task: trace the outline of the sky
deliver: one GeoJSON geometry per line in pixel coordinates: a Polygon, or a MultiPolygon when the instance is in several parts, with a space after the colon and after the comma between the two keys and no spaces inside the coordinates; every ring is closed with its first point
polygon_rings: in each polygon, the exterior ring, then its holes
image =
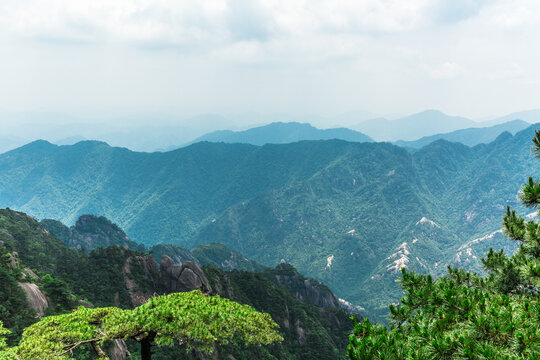
{"type": "MultiPolygon", "coordinates": [[[[93,118],[151,117],[186,119],[198,114],[217,114],[231,118],[246,119],[256,113],[261,119],[277,114],[328,119],[342,114],[405,115],[430,109],[477,119],[540,107],[540,2],[533,0],[266,0],[12,0],[0,0],[0,115],[18,112],[63,114],[65,121],[71,117],[91,122],[93,118]]],[[[10,116],[0,116],[0,124],[5,126],[10,116]]]]}

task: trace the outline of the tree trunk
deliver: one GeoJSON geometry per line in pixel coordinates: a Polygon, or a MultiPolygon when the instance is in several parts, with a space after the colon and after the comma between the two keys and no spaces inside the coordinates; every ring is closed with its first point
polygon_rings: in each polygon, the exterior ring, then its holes
{"type": "Polygon", "coordinates": [[[108,356],[99,345],[97,342],[91,342],[92,347],[100,358],[108,360],[110,359],[108,356]]]}
{"type": "Polygon", "coordinates": [[[153,341],[156,335],[155,333],[151,333],[140,341],[141,351],[141,360],[151,360],[152,358],[152,352],[151,350],[153,341]]]}

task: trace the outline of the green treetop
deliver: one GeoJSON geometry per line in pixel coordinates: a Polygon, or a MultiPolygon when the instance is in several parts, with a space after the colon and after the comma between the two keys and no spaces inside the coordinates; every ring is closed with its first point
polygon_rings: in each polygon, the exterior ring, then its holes
{"type": "Polygon", "coordinates": [[[8,330],[3,327],[3,324],[1,320],[0,323],[0,351],[1,351],[6,348],[6,341],[4,337],[2,336],[9,334],[9,330],[8,330]]]}
{"type": "MultiPolygon", "coordinates": [[[[391,329],[371,323],[367,319],[355,325],[348,349],[349,359],[383,359],[387,360],[404,359],[540,359],[540,224],[533,220],[527,221],[508,208],[503,223],[504,234],[511,239],[519,242],[520,248],[510,257],[502,251],[490,250],[482,261],[486,272],[485,276],[450,267],[447,275],[438,279],[402,270],[401,286],[404,290],[404,296],[398,306],[390,306],[391,329]]],[[[540,183],[532,178],[521,188],[520,199],[524,205],[540,212],[540,183]]],[[[540,159],[540,132],[536,131],[533,151],[540,159]]]]}
{"type": "MultiPolygon", "coordinates": [[[[25,329],[19,345],[0,352],[0,359],[52,359],[65,360],[72,359],[72,351],[83,344],[90,344],[99,359],[109,359],[101,346],[107,340],[132,338],[141,344],[141,360],[151,360],[151,346],[156,345],[172,345],[175,341],[185,345],[187,350],[194,348],[207,352],[212,352],[214,343],[226,343],[231,339],[237,337],[249,344],[266,344],[283,339],[276,330],[278,326],[267,314],[258,312],[246,305],[242,305],[219,297],[207,296],[196,290],[188,293],[176,293],[152,298],[146,303],[132,310],[122,310],[115,307],[91,309],[80,307],[72,313],[47,317],[25,329]]],[[[0,349],[4,346],[0,343],[0,349]]]]}

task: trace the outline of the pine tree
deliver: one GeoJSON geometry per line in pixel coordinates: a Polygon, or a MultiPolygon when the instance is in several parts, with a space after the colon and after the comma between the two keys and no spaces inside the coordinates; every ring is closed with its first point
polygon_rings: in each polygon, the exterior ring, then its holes
{"type": "MultiPolygon", "coordinates": [[[[388,360],[401,359],[540,359],[540,224],[533,220],[527,221],[509,207],[503,221],[503,232],[509,238],[519,243],[521,247],[510,257],[502,251],[490,250],[482,261],[486,272],[485,276],[449,266],[447,275],[434,280],[431,275],[422,275],[402,270],[401,285],[405,294],[398,306],[390,306],[390,328],[375,324],[366,319],[362,322],[355,322],[348,349],[348,357],[353,360],[382,359],[388,360]]],[[[520,191],[520,200],[525,206],[536,209],[540,217],[540,181],[530,178],[520,191]]],[[[540,160],[540,131],[537,131],[533,140],[533,152],[540,160]]]]}
{"type": "MultiPolygon", "coordinates": [[[[105,342],[116,339],[132,339],[140,343],[140,360],[148,360],[152,359],[152,346],[170,345],[177,343],[183,344],[188,351],[194,348],[210,354],[213,350],[214,343],[226,344],[234,338],[238,338],[249,344],[267,344],[284,340],[277,330],[278,325],[265,313],[258,312],[249,306],[240,304],[215,296],[207,296],[197,290],[186,293],[176,293],[154,297],[144,304],[132,310],[124,310],[114,307],[90,309],[82,307],[68,314],[46,317],[25,329],[20,344],[7,349],[5,341],[0,337],[0,360],[23,360],[46,359],[73,360],[73,351],[82,346],[90,345],[95,353],[95,358],[102,360],[110,359],[102,348],[105,342]]],[[[0,336],[8,334],[0,321],[0,336]]]]}

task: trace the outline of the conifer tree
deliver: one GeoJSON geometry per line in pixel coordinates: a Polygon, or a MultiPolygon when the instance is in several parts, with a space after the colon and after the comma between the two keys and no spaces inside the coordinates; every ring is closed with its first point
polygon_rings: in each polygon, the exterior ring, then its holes
{"type": "MultiPolygon", "coordinates": [[[[72,313],[47,317],[25,329],[20,344],[8,349],[0,339],[0,360],[27,360],[42,359],[73,360],[73,351],[84,345],[90,345],[95,353],[94,359],[104,360],[109,359],[102,345],[108,340],[121,339],[133,339],[140,343],[140,360],[152,360],[152,346],[170,345],[177,343],[184,345],[187,351],[194,348],[211,353],[215,342],[225,344],[234,338],[238,338],[249,344],[266,344],[284,340],[275,329],[279,326],[265,313],[261,313],[246,305],[242,305],[223,298],[205,295],[197,290],[187,293],[175,293],[152,298],[146,303],[132,310],[123,310],[115,307],[91,309],[80,307],[72,313]]],[[[6,330],[0,324],[0,336],[6,334],[6,330]]]]}
{"type": "MultiPolygon", "coordinates": [[[[384,359],[540,359],[540,224],[533,220],[527,221],[509,207],[503,220],[503,232],[509,238],[519,243],[521,247],[510,257],[503,250],[497,251],[491,249],[482,260],[486,275],[482,276],[460,269],[449,267],[447,275],[434,280],[431,275],[422,275],[402,270],[401,286],[404,290],[404,296],[398,306],[390,306],[390,329],[366,320],[355,323],[348,348],[348,357],[353,360],[384,359]]],[[[535,208],[540,217],[540,181],[530,178],[520,191],[520,200],[526,207],[535,208]]],[[[532,151],[540,160],[540,132],[536,131],[532,151]]]]}

